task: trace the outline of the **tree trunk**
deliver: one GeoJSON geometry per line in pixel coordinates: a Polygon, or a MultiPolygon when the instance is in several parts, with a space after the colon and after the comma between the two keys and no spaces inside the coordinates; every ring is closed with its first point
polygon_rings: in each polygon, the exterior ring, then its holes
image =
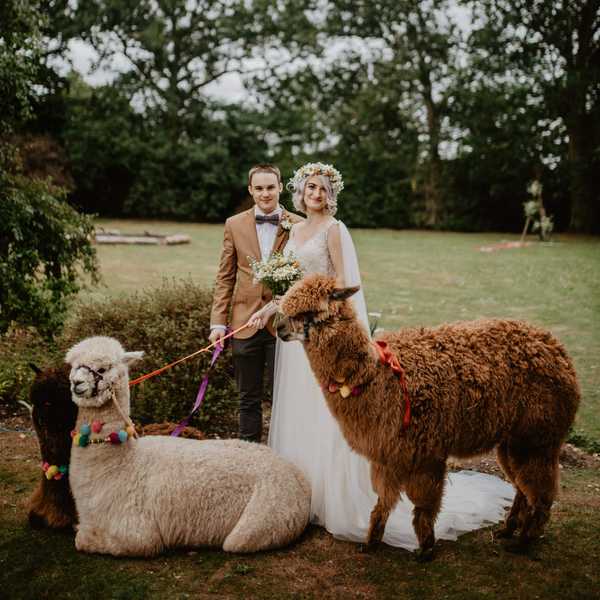
{"type": "Polygon", "coordinates": [[[426,225],[430,227],[436,227],[441,223],[443,206],[442,183],[442,164],[439,152],[439,132],[440,128],[439,117],[436,104],[433,100],[431,90],[431,85],[427,76],[425,88],[425,102],[427,117],[427,126],[429,139],[428,150],[427,180],[425,188],[425,193],[426,225]]]}
{"type": "Polygon", "coordinates": [[[600,194],[594,185],[591,166],[593,161],[592,145],[588,143],[589,135],[585,133],[585,117],[581,114],[579,122],[568,124],[569,142],[569,164],[571,209],[570,230],[579,233],[597,233],[600,229],[600,223],[598,223],[598,205],[600,194]]]}
{"type": "Polygon", "coordinates": [[[600,194],[594,184],[594,152],[598,144],[598,133],[587,105],[588,94],[596,86],[594,63],[598,55],[597,42],[594,42],[594,26],[599,2],[587,0],[579,9],[576,28],[578,44],[575,48],[571,42],[567,46],[567,74],[566,103],[563,113],[569,137],[569,151],[568,155],[569,165],[571,210],[570,229],[575,232],[586,233],[595,233],[600,231],[598,203],[600,199],[600,194]]]}

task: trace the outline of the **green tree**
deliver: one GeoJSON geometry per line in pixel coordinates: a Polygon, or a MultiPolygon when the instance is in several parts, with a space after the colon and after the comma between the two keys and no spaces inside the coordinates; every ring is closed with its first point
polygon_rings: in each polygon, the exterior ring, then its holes
{"type": "Polygon", "coordinates": [[[95,253],[89,241],[94,228],[89,218],[80,215],[67,204],[59,190],[42,181],[29,180],[19,175],[11,175],[0,172],[0,277],[2,284],[0,291],[0,334],[5,332],[13,324],[36,327],[44,335],[52,336],[60,330],[68,305],[68,300],[80,290],[81,271],[91,274],[94,281],[96,274],[95,253]]]}
{"type": "MultiPolygon", "coordinates": [[[[94,46],[100,58],[98,64],[112,70],[115,59],[126,63],[109,86],[88,92],[84,97],[70,91],[63,136],[79,184],[74,199],[86,209],[120,210],[129,215],[211,220],[221,219],[243,201],[245,185],[244,174],[252,163],[264,161],[268,151],[262,121],[264,117],[255,107],[215,100],[208,91],[211,84],[225,76],[253,70],[247,61],[252,60],[262,68],[272,69],[302,52],[312,26],[302,11],[290,10],[291,0],[274,4],[266,0],[222,2],[218,0],[144,0],[133,4],[122,0],[92,0],[77,5],[74,18],[83,38],[94,46]],[[287,47],[281,56],[273,48],[281,48],[287,47]]],[[[65,15],[70,10],[68,2],[64,7],[65,15]]]]}
{"type": "Polygon", "coordinates": [[[0,4],[0,140],[13,130],[16,125],[31,115],[31,106],[34,84],[37,80],[40,53],[39,32],[41,21],[32,3],[15,0],[8,0],[0,4]]]}
{"type": "Polygon", "coordinates": [[[39,83],[40,47],[40,27],[42,23],[38,16],[37,5],[19,0],[9,0],[0,6],[0,84],[2,108],[0,112],[0,281],[0,335],[13,324],[33,326],[48,335],[53,335],[61,325],[69,298],[79,290],[80,269],[96,277],[95,255],[90,243],[91,221],[79,215],[65,202],[63,192],[45,182],[29,180],[20,173],[19,160],[16,150],[8,142],[8,136],[30,116],[32,98],[39,83]]]}
{"type": "Polygon", "coordinates": [[[527,73],[511,74],[503,43],[487,29],[476,28],[469,37],[462,67],[451,84],[448,116],[455,133],[456,156],[447,166],[448,184],[452,186],[452,214],[468,228],[490,228],[517,231],[522,227],[522,202],[528,183],[536,177],[543,178],[547,198],[554,214],[560,209],[560,223],[563,228],[568,227],[564,198],[566,190],[563,159],[566,152],[564,127],[548,116],[543,96],[536,91],[535,80],[527,73]]]}
{"type": "MultiPolygon", "coordinates": [[[[419,131],[418,160],[413,168],[413,179],[422,191],[424,198],[424,224],[434,227],[442,226],[445,216],[445,192],[443,178],[442,144],[452,138],[447,119],[449,91],[461,48],[460,32],[450,16],[450,3],[445,0],[378,0],[374,1],[332,0],[328,16],[327,29],[330,35],[341,41],[361,38],[372,50],[368,59],[373,66],[370,82],[389,111],[389,93],[394,96],[399,113],[399,120],[405,121],[408,114],[413,127],[419,131]]],[[[356,54],[350,62],[350,68],[354,70],[360,58],[356,54]]],[[[373,113],[378,110],[377,94],[373,94],[373,113]]],[[[340,77],[347,77],[340,63],[336,68],[340,77]]]]}
{"type": "Polygon", "coordinates": [[[514,81],[525,80],[530,82],[530,101],[538,102],[544,107],[546,121],[555,127],[554,137],[560,142],[561,128],[568,139],[568,149],[563,158],[568,166],[572,230],[586,232],[600,231],[600,215],[597,179],[600,151],[600,0],[594,0],[545,2],[541,0],[478,0],[471,3],[478,18],[477,32],[483,47],[488,49],[491,61],[480,65],[484,72],[491,66],[495,69],[502,63],[504,67],[504,77],[514,81]]]}

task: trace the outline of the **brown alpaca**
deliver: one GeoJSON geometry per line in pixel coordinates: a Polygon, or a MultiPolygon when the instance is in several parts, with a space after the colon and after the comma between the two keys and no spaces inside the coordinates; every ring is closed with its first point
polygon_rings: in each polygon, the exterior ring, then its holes
{"type": "MultiPolygon", "coordinates": [[[[70,461],[71,443],[70,431],[74,428],[77,415],[77,407],[71,400],[69,376],[70,366],[65,366],[54,369],[41,370],[35,368],[37,375],[31,389],[30,396],[33,424],[36,431],[41,451],[42,461],[54,466],[68,466],[70,461]]],[[[70,528],[77,522],[77,515],[67,475],[58,480],[46,478],[46,474],[42,473],[39,483],[29,501],[29,522],[33,527],[70,528]]]]}
{"type": "Polygon", "coordinates": [[[302,339],[313,372],[323,388],[325,399],[350,447],[370,460],[372,485],[379,498],[371,514],[367,544],[380,542],[388,517],[403,491],[414,504],[413,526],[419,542],[419,558],[431,559],[434,545],[434,524],[442,501],[448,456],[469,457],[496,448],[500,465],[517,490],[515,500],[499,537],[510,537],[520,528],[519,547],[523,549],[541,535],[558,488],[558,462],[560,447],[574,419],[580,396],[575,370],[563,347],[550,333],[519,321],[483,320],[423,328],[407,329],[381,336],[402,365],[408,387],[411,415],[407,428],[403,426],[406,406],[399,378],[388,365],[382,363],[363,326],[357,320],[350,302],[345,300],[359,288],[336,289],[334,279],[321,275],[312,275],[295,284],[284,297],[279,308],[285,316],[277,331],[283,339],[302,339]],[[339,386],[346,386],[343,396],[339,386]]]}
{"type": "MultiPolygon", "coordinates": [[[[69,465],[72,441],[70,433],[75,427],[78,410],[77,406],[72,400],[69,377],[70,365],[65,365],[58,368],[48,368],[43,371],[31,364],[37,374],[30,392],[30,401],[32,408],[32,419],[38,438],[42,460],[50,465],[69,465]]],[[[47,478],[43,472],[37,486],[29,500],[28,521],[33,528],[70,528],[78,522],[77,514],[69,483],[68,475],[56,480],[47,478]]],[[[166,422],[158,424],[152,423],[137,429],[139,433],[145,435],[170,435],[178,424],[166,422]]],[[[179,435],[185,438],[206,439],[202,432],[192,427],[185,427],[179,435]]]]}

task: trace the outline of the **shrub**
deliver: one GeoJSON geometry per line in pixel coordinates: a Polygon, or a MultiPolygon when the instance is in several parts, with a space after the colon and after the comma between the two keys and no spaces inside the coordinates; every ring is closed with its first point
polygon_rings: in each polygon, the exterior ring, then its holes
{"type": "Polygon", "coordinates": [[[13,323],[25,327],[35,327],[43,334],[50,337],[56,334],[62,326],[69,302],[81,288],[80,280],[83,274],[88,274],[94,282],[98,277],[95,251],[91,244],[90,238],[93,228],[91,219],[76,212],[64,199],[64,191],[40,180],[30,180],[20,175],[6,173],[0,163],[0,281],[0,334],[6,332],[13,323]]]}
{"type": "Polygon", "coordinates": [[[566,441],[584,450],[589,453],[596,454],[600,454],[600,440],[594,439],[584,432],[576,429],[571,429],[568,437],[566,441]]]}
{"type": "Polygon", "coordinates": [[[12,329],[0,338],[0,403],[11,405],[21,401],[28,401],[29,389],[35,375],[28,363],[33,363],[41,367],[60,361],[56,347],[45,339],[33,329],[12,329]]]}
{"type": "MultiPolygon", "coordinates": [[[[106,299],[78,304],[58,343],[63,352],[70,346],[83,338],[94,335],[107,335],[118,339],[127,350],[144,350],[144,359],[133,367],[131,378],[152,371],[191,353],[208,344],[210,311],[212,302],[212,292],[189,281],[171,282],[164,281],[160,287],[116,299],[106,299]]],[[[209,366],[211,352],[202,354],[132,388],[132,417],[142,423],[180,420],[188,414],[192,407],[203,375],[209,366]]],[[[238,411],[237,394],[233,379],[230,352],[226,351],[218,360],[210,375],[209,386],[203,404],[190,423],[210,434],[228,435],[237,429],[238,411]]]]}
{"type": "MultiPolygon", "coordinates": [[[[86,337],[96,335],[106,335],[117,338],[127,350],[144,350],[144,358],[132,368],[132,378],[151,371],[191,353],[208,344],[210,310],[212,301],[212,292],[188,282],[164,282],[160,287],[116,299],[107,299],[77,303],[61,336],[53,343],[47,341],[33,330],[12,330],[0,338],[0,401],[8,405],[28,398],[29,388],[34,375],[27,363],[33,362],[42,368],[61,365],[67,348],[86,337]]],[[[141,423],[169,421],[177,421],[187,416],[193,405],[202,377],[209,365],[211,353],[204,353],[132,388],[132,417],[141,423]]],[[[228,437],[237,430],[238,412],[237,392],[234,383],[230,352],[226,351],[220,357],[210,375],[209,386],[203,404],[190,423],[208,434],[228,437]]]]}

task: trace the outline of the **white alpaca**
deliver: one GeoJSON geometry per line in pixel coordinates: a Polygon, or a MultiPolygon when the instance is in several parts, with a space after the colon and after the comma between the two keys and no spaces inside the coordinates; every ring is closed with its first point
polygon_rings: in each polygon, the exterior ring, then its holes
{"type": "Polygon", "coordinates": [[[76,431],[85,433],[88,426],[94,429],[87,438],[73,437],[69,478],[79,517],[79,525],[75,542],[78,550],[116,555],[139,556],[156,555],[166,548],[180,546],[222,546],[226,552],[251,552],[284,546],[300,536],[309,521],[310,487],[300,471],[274,454],[269,448],[257,444],[233,440],[199,441],[150,435],[137,440],[121,432],[122,443],[103,442],[111,433],[126,429],[130,408],[127,366],[142,356],[141,352],[125,352],[117,340],[106,337],[92,337],[82,341],[67,351],[66,360],[71,366],[70,380],[73,400],[79,407],[76,431]]]}

